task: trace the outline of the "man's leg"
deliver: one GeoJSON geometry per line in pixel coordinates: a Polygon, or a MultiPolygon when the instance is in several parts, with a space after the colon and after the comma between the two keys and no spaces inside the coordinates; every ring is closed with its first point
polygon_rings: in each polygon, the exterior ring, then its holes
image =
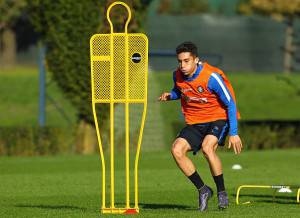
{"type": "Polygon", "coordinates": [[[226,191],[225,193],[225,188],[222,170],[222,166],[221,161],[216,152],[218,145],[218,140],[216,136],[212,135],[207,135],[204,139],[202,145],[202,151],[209,164],[210,170],[215,182],[217,188],[219,204],[219,208],[223,209],[227,207],[228,207],[228,199],[226,191]]]}
{"type": "Polygon", "coordinates": [[[210,170],[212,175],[215,176],[222,174],[222,166],[221,161],[217,155],[216,152],[216,150],[218,146],[218,140],[216,136],[211,135],[207,135],[204,139],[202,145],[202,151],[209,164],[210,170]]]}
{"type": "Polygon", "coordinates": [[[174,143],[173,143],[171,152],[173,156],[176,163],[183,173],[186,175],[199,191],[199,207],[200,211],[203,211],[207,209],[207,203],[208,199],[212,196],[212,190],[208,187],[205,185],[200,176],[197,172],[195,167],[192,161],[186,156],[187,152],[192,150],[192,149],[189,143],[183,138],[177,138],[174,143]]]}
{"type": "Polygon", "coordinates": [[[183,138],[177,138],[174,142],[172,146],[171,152],[176,163],[183,173],[187,176],[189,176],[193,174],[196,170],[196,169],[192,161],[186,156],[187,152],[191,151],[191,147],[187,141],[183,138]]]}

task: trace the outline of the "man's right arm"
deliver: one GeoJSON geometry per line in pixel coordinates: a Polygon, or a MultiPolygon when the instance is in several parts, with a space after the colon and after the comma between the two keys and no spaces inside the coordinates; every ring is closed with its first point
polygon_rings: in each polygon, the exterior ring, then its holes
{"type": "Polygon", "coordinates": [[[174,71],[173,74],[173,79],[174,85],[172,90],[170,91],[172,92],[166,92],[161,95],[158,100],[162,101],[175,100],[179,99],[181,97],[181,93],[179,89],[176,86],[176,71],[174,71]]]}
{"type": "Polygon", "coordinates": [[[170,95],[170,100],[176,100],[180,98],[181,97],[181,93],[180,92],[177,88],[178,87],[173,86],[175,87],[171,90],[170,95]]]}
{"type": "Polygon", "coordinates": [[[170,96],[170,100],[175,100],[180,99],[181,95],[181,93],[179,89],[177,88],[176,83],[176,71],[174,71],[173,74],[173,79],[174,85],[172,90],[171,91],[170,96]]]}

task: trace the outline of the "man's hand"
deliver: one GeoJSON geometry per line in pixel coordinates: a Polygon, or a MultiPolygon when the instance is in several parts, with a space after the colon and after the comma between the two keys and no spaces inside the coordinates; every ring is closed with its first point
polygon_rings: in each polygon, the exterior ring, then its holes
{"type": "Polygon", "coordinates": [[[160,101],[166,101],[170,100],[170,98],[171,94],[166,92],[162,94],[158,99],[160,101]]]}
{"type": "Polygon", "coordinates": [[[242,147],[242,143],[240,137],[237,135],[233,136],[230,136],[229,139],[229,143],[228,148],[231,149],[229,148],[233,147],[235,154],[239,154],[241,152],[243,145],[242,147]]]}

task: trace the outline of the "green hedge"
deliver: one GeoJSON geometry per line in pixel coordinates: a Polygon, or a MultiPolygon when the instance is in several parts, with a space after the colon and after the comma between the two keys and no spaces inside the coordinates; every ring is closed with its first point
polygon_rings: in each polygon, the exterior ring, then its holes
{"type": "MultiPolygon", "coordinates": [[[[261,121],[243,121],[239,122],[239,134],[242,139],[244,149],[250,150],[259,149],[287,148],[300,147],[300,121],[279,121],[273,120],[265,121],[261,121]]],[[[177,122],[173,124],[173,129],[174,137],[180,130],[185,124],[181,122],[177,122]]]]}
{"type": "Polygon", "coordinates": [[[0,127],[0,155],[18,155],[22,156],[43,155],[49,155],[56,154],[69,153],[74,150],[74,133],[75,129],[73,128],[49,127],[42,127],[44,128],[36,127],[0,127]]]}
{"type": "MultiPolygon", "coordinates": [[[[48,155],[70,153],[76,152],[75,145],[75,136],[76,126],[67,128],[61,127],[0,127],[0,155],[18,155],[22,156],[43,155],[48,155]]],[[[239,132],[243,142],[244,149],[248,150],[259,149],[287,148],[300,147],[300,121],[244,121],[239,123],[239,132]]],[[[181,122],[177,122],[172,124],[174,139],[176,135],[185,124],[181,122]]]]}
{"type": "Polygon", "coordinates": [[[300,121],[280,121],[272,120],[270,121],[245,121],[240,123],[240,134],[244,142],[243,143],[247,149],[264,149],[281,148],[285,148],[300,147],[300,121]]]}

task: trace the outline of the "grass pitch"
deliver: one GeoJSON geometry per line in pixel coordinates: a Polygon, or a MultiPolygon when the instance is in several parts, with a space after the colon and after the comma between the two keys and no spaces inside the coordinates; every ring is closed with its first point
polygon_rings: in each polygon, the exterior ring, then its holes
{"type": "MultiPolygon", "coordinates": [[[[275,202],[272,202],[272,190],[246,190],[242,193],[241,201],[255,201],[250,205],[235,205],[235,195],[237,187],[242,184],[300,184],[299,150],[247,151],[236,157],[232,152],[219,151],[223,163],[226,187],[230,198],[230,207],[224,211],[218,211],[216,194],[210,201],[208,211],[202,214],[197,211],[197,194],[194,188],[177,168],[168,150],[153,152],[142,152],[140,163],[140,214],[131,216],[144,217],[252,217],[299,217],[299,206],[296,202],[296,193],[276,193],[275,202]],[[234,171],[231,166],[237,163],[242,165],[243,169],[234,171]]],[[[99,211],[101,203],[101,165],[98,155],[82,156],[69,156],[39,157],[0,157],[0,179],[1,183],[0,190],[0,217],[118,217],[123,215],[102,215],[99,211]]],[[[198,170],[207,184],[211,185],[215,191],[214,184],[209,172],[207,164],[201,154],[191,157],[197,165],[198,170]]],[[[116,198],[123,198],[125,192],[116,194],[116,198]]],[[[116,171],[116,176],[125,172],[116,171]]],[[[116,186],[121,185],[116,182],[116,186]]]]}

